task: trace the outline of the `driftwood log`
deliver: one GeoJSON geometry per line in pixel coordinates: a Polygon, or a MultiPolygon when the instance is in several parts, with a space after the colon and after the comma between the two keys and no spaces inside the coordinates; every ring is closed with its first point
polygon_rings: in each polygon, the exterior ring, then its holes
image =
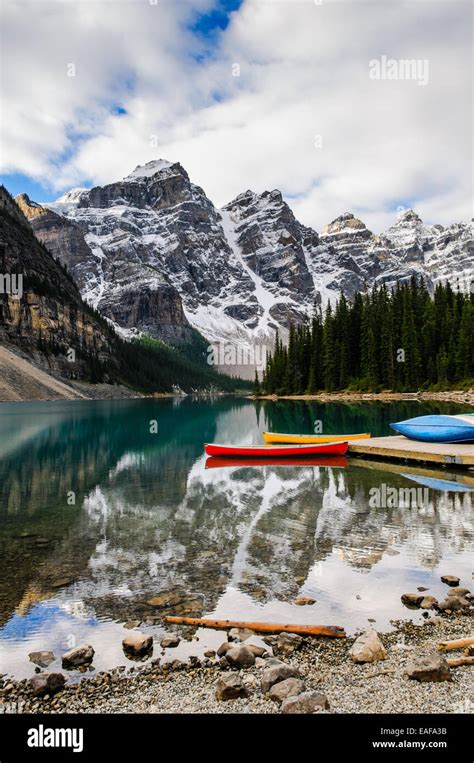
{"type": "Polygon", "coordinates": [[[474,656],[463,656],[465,657],[451,658],[446,660],[447,664],[451,667],[457,667],[465,665],[474,665],[474,656]]]}
{"type": "Polygon", "coordinates": [[[218,629],[245,628],[256,632],[267,633],[280,633],[282,632],[293,633],[300,635],[321,636],[340,638],[344,638],[346,634],[343,628],[339,626],[305,625],[252,622],[201,618],[170,616],[166,616],[162,619],[168,623],[190,625],[218,629]]]}
{"type": "Polygon", "coordinates": [[[438,649],[442,651],[445,650],[452,650],[463,649],[473,644],[474,644],[474,637],[466,637],[468,638],[456,639],[458,640],[445,641],[439,642],[438,649]]]}

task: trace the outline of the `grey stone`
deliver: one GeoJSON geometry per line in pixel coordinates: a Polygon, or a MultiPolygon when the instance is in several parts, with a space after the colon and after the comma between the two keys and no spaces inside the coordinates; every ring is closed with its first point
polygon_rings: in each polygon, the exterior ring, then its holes
{"type": "Polygon", "coordinates": [[[73,669],[79,667],[91,665],[95,653],[93,647],[90,645],[80,645],[63,654],[62,657],[62,667],[66,669],[73,669]]]}
{"type": "Polygon", "coordinates": [[[41,667],[46,667],[50,664],[56,659],[54,653],[50,651],[38,651],[29,653],[29,660],[33,663],[41,667]]]}
{"type": "Polygon", "coordinates": [[[268,698],[280,704],[285,698],[296,696],[304,692],[305,687],[304,683],[301,679],[293,678],[288,678],[273,685],[267,694],[268,698]]]}
{"type": "Polygon", "coordinates": [[[441,577],[441,581],[446,584],[453,587],[457,587],[459,586],[460,578],[456,576],[450,575],[442,575],[441,577]]]}
{"type": "Polygon", "coordinates": [[[291,654],[297,650],[300,649],[303,643],[303,638],[297,634],[285,633],[284,632],[279,634],[277,641],[273,648],[273,651],[278,654],[287,655],[291,654]]]}
{"type": "Polygon", "coordinates": [[[225,653],[225,657],[231,666],[238,668],[252,667],[255,663],[255,655],[251,648],[242,644],[237,644],[230,649],[225,653]]]}
{"type": "Polygon", "coordinates": [[[217,700],[229,700],[248,696],[248,691],[241,679],[236,673],[228,673],[221,676],[216,683],[215,695],[217,700]]]}
{"type": "Polygon", "coordinates": [[[43,672],[33,676],[30,680],[30,685],[35,696],[42,696],[54,694],[64,688],[66,682],[66,678],[62,673],[54,672],[43,672]]]}
{"type": "Polygon", "coordinates": [[[354,662],[359,663],[373,662],[386,659],[387,654],[378,634],[375,630],[370,629],[357,638],[349,652],[349,655],[354,662]]]}
{"type": "Polygon", "coordinates": [[[408,607],[413,608],[418,608],[425,597],[419,593],[406,593],[401,596],[401,600],[403,604],[408,607]]]}
{"type": "Polygon", "coordinates": [[[289,678],[300,678],[301,676],[299,671],[292,666],[284,663],[274,664],[264,670],[261,685],[262,692],[265,694],[270,690],[273,685],[281,681],[283,681],[289,678]]]}
{"type": "Polygon", "coordinates": [[[136,631],[132,631],[122,640],[122,647],[125,652],[135,656],[142,656],[152,651],[153,645],[153,637],[136,631]]]}
{"type": "Polygon", "coordinates": [[[228,633],[228,637],[229,641],[242,642],[255,635],[255,632],[247,628],[231,628],[228,633]]]}
{"type": "Polygon", "coordinates": [[[181,640],[179,636],[175,634],[163,637],[160,642],[160,646],[165,649],[166,648],[174,648],[179,645],[181,640]]]}
{"type": "Polygon", "coordinates": [[[451,681],[452,679],[449,666],[444,657],[437,653],[431,653],[424,656],[417,656],[406,665],[406,673],[410,679],[416,680],[420,682],[432,682],[451,681]]]}
{"type": "Polygon", "coordinates": [[[282,702],[281,711],[284,714],[310,714],[324,710],[329,710],[330,708],[329,702],[326,695],[313,691],[306,691],[295,697],[289,697],[282,702]]]}

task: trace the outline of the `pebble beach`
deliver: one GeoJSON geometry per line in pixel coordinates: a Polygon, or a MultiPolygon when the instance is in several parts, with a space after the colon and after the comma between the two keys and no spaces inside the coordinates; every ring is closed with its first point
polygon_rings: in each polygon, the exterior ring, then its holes
{"type": "MultiPolygon", "coordinates": [[[[472,613],[463,613],[455,616],[431,618],[419,626],[407,621],[394,623],[394,631],[379,636],[386,654],[385,659],[360,664],[354,663],[349,654],[356,638],[337,639],[305,637],[292,644],[290,638],[283,652],[278,647],[279,635],[264,638],[266,652],[248,667],[232,669],[227,660],[215,655],[185,663],[174,662],[161,665],[159,659],[145,665],[138,665],[127,670],[122,667],[89,678],[85,677],[75,685],[66,685],[54,695],[34,696],[29,680],[11,681],[4,677],[0,682],[0,713],[281,713],[283,706],[278,697],[272,697],[261,688],[268,671],[283,664],[306,694],[326,699],[310,712],[353,713],[472,713],[474,709],[474,677],[472,664],[449,669],[448,680],[414,680],[407,675],[407,668],[412,661],[438,652],[438,642],[468,637],[472,632],[472,613]],[[244,695],[229,699],[217,698],[219,682],[230,682],[244,695]]],[[[243,642],[231,642],[230,646],[252,644],[255,640],[251,637],[243,642]]],[[[309,712],[304,709],[290,710],[286,712],[309,712]]],[[[463,653],[449,652],[449,658],[463,653]]],[[[223,631],[223,644],[227,640],[223,631]]]]}

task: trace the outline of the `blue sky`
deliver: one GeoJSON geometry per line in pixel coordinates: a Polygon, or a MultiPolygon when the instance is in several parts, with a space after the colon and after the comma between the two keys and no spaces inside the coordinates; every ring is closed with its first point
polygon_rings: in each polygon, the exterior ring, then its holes
{"type": "Polygon", "coordinates": [[[318,230],[344,212],[354,212],[376,233],[392,225],[399,207],[413,206],[425,222],[446,224],[471,218],[472,152],[470,4],[465,0],[453,0],[449,3],[364,2],[360,0],[276,2],[253,0],[160,0],[155,7],[142,0],[113,0],[121,13],[111,13],[106,0],[71,2],[64,0],[4,0],[1,107],[8,116],[1,125],[2,160],[0,166],[3,182],[14,195],[23,191],[38,202],[52,200],[71,187],[107,184],[123,178],[138,165],[159,158],[180,162],[218,207],[249,188],[257,192],[279,188],[300,221],[318,230]],[[429,62],[429,82],[375,80],[369,77],[369,63],[384,56],[429,62]],[[70,61],[77,67],[74,77],[65,76],[70,61]]]}
{"type": "MultiPolygon", "coordinates": [[[[198,14],[189,25],[190,30],[202,43],[200,59],[203,60],[210,55],[217,42],[219,34],[228,27],[231,12],[236,11],[242,4],[243,0],[216,0],[215,7],[207,13],[198,14]]],[[[27,193],[32,200],[41,201],[54,201],[58,196],[58,190],[51,187],[48,182],[39,182],[23,173],[10,173],[2,176],[2,182],[14,196],[20,193],[27,193]]],[[[113,104],[110,111],[116,115],[122,115],[127,113],[125,108],[119,104],[113,104]]],[[[91,180],[85,177],[80,184],[87,187],[93,184],[91,180]]],[[[68,186],[64,186],[62,190],[67,190],[68,186]]]]}

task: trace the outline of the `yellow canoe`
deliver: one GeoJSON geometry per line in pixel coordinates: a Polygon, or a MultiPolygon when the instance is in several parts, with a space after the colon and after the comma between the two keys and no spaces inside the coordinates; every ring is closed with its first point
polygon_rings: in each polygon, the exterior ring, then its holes
{"type": "Polygon", "coordinates": [[[361,439],[364,439],[372,437],[370,433],[338,435],[333,434],[329,435],[309,435],[287,434],[268,432],[263,432],[263,438],[266,443],[285,443],[306,444],[323,443],[361,439]]]}

